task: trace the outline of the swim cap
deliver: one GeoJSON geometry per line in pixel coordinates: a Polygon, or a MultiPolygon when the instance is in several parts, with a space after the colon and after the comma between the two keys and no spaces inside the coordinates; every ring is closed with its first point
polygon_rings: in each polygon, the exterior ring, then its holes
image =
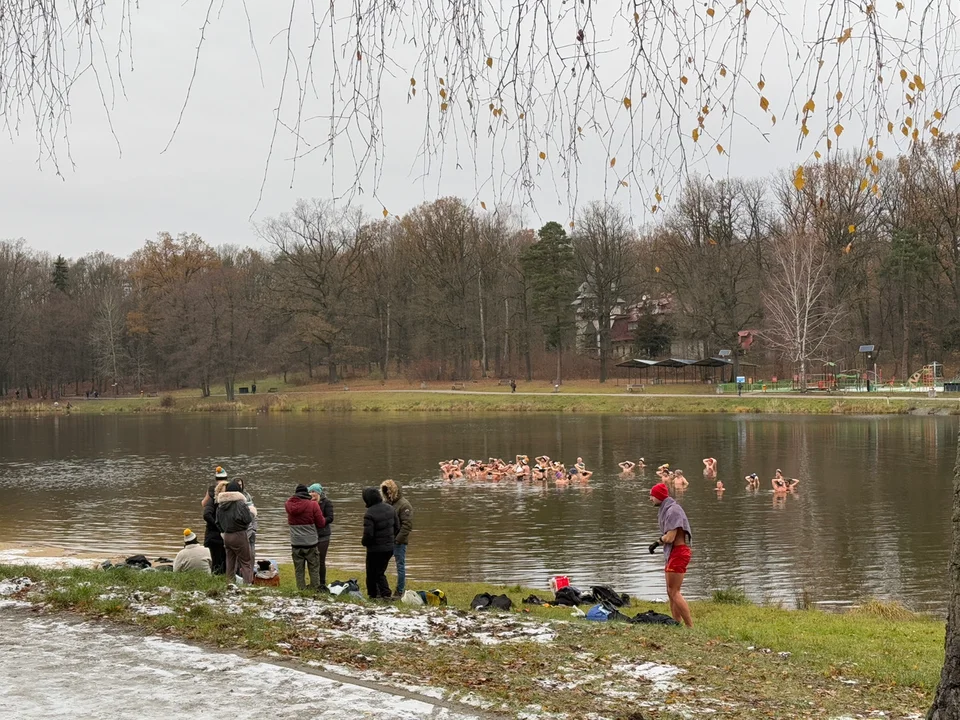
{"type": "Polygon", "coordinates": [[[651,488],[650,495],[661,502],[666,499],[669,495],[669,491],[665,483],[658,483],[651,488]]]}

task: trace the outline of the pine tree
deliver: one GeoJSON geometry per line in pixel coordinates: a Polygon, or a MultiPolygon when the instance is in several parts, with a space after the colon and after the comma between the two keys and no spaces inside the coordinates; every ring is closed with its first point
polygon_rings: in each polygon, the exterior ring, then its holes
{"type": "Polygon", "coordinates": [[[56,289],[65,293],[68,286],[68,277],[69,269],[67,261],[62,255],[58,255],[54,263],[52,282],[56,289]]]}
{"type": "Polygon", "coordinates": [[[557,383],[561,380],[563,340],[573,326],[572,304],[576,291],[576,282],[574,274],[574,254],[571,242],[564,229],[559,223],[551,221],[545,224],[538,232],[539,240],[524,251],[521,257],[525,275],[530,279],[533,312],[544,332],[548,349],[557,351],[557,383]]]}

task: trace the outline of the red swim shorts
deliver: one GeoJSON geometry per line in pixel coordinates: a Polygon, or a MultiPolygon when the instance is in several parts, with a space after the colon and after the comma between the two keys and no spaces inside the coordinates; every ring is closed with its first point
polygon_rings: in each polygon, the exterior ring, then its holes
{"type": "Polygon", "coordinates": [[[691,552],[690,547],[686,545],[674,546],[671,551],[668,561],[665,567],[665,572],[669,572],[685,574],[691,558],[691,552]]]}

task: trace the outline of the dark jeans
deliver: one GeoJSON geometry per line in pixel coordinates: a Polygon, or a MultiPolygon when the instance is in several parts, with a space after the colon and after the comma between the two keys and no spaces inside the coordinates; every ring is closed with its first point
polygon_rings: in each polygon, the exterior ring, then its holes
{"type": "Polygon", "coordinates": [[[294,565],[297,588],[304,591],[307,587],[305,580],[305,565],[309,575],[311,590],[317,593],[321,584],[319,576],[319,557],[317,551],[317,546],[311,547],[292,547],[292,557],[294,565]]]}
{"type": "Polygon", "coordinates": [[[393,555],[395,559],[397,577],[396,594],[401,595],[405,592],[405,560],[407,544],[395,544],[393,555]]]}
{"type": "Polygon", "coordinates": [[[326,558],[329,546],[330,538],[328,537],[320,541],[317,546],[319,558],[319,587],[326,587],[326,558]]]}
{"type": "Polygon", "coordinates": [[[393,554],[393,550],[379,551],[367,550],[366,559],[366,583],[368,595],[371,599],[382,598],[390,598],[391,592],[385,574],[386,569],[393,554]]]}
{"type": "Polygon", "coordinates": [[[226,555],[224,546],[221,544],[210,544],[207,547],[210,552],[212,561],[211,566],[212,574],[217,575],[224,575],[226,571],[226,555]]]}

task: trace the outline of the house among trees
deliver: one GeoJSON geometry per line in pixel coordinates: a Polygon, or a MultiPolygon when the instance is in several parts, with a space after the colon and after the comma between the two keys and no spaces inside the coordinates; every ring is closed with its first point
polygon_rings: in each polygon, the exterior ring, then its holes
{"type": "MultiPolygon", "coordinates": [[[[643,294],[638,302],[628,304],[619,296],[610,313],[610,338],[612,359],[619,360],[632,357],[650,358],[667,357],[698,358],[703,356],[703,343],[683,336],[678,331],[670,317],[676,312],[671,295],[663,294],[655,296],[643,294]]],[[[578,354],[596,355],[599,351],[600,335],[596,307],[596,296],[585,281],[579,287],[573,304],[576,316],[576,347],[578,354]]]]}

